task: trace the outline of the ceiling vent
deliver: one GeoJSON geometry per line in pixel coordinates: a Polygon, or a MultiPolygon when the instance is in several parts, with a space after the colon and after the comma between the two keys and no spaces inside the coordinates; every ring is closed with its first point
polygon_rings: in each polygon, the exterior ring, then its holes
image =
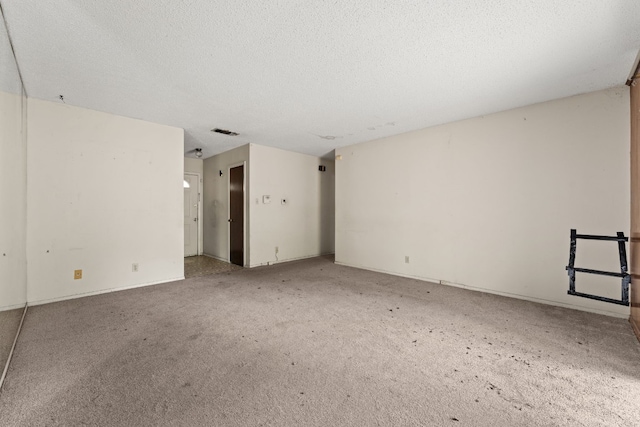
{"type": "Polygon", "coordinates": [[[231,131],[223,129],[217,128],[215,128],[211,130],[213,132],[222,134],[230,136],[237,136],[238,134],[238,133],[231,131]]]}

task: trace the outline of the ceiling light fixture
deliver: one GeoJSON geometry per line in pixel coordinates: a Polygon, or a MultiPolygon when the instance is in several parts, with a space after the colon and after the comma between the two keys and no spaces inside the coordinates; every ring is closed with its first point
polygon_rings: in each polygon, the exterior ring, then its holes
{"type": "Polygon", "coordinates": [[[201,158],[203,156],[202,149],[200,148],[196,148],[195,151],[195,155],[197,158],[201,158]]]}

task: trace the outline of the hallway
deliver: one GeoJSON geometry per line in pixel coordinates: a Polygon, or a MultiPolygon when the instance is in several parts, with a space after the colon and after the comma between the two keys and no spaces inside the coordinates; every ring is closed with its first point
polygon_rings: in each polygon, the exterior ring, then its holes
{"type": "Polygon", "coordinates": [[[242,269],[242,267],[222,261],[216,259],[208,256],[193,256],[184,258],[184,269],[185,279],[190,278],[233,271],[242,269]]]}

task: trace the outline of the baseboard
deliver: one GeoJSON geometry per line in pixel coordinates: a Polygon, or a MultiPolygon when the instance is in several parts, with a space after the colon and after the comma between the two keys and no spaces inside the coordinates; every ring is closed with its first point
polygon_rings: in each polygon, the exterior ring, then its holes
{"type": "Polygon", "coordinates": [[[25,307],[26,302],[23,302],[23,303],[0,307],[0,312],[12,310],[21,308],[25,307]]]}
{"type": "Polygon", "coordinates": [[[472,291],[486,293],[544,304],[576,310],[583,311],[619,318],[628,318],[628,314],[623,314],[576,305],[570,304],[512,293],[499,291],[450,282],[443,280],[434,279],[411,275],[371,268],[335,261],[335,264],[355,268],[371,271],[428,282],[438,284],[460,288],[472,291]]]}
{"type": "Polygon", "coordinates": [[[320,257],[334,254],[334,252],[327,253],[317,254],[284,259],[273,261],[268,261],[263,263],[259,263],[251,265],[249,265],[249,268],[253,268],[263,266],[279,264],[281,263],[301,260],[320,257]]]}
{"type": "Polygon", "coordinates": [[[25,303],[23,312],[15,337],[2,373],[0,377],[0,392],[1,394],[3,384],[7,374],[10,364],[21,330],[27,311],[28,307],[25,303]]]}
{"type": "Polygon", "coordinates": [[[629,317],[629,321],[631,324],[633,330],[638,340],[640,341],[640,319],[634,319],[633,317],[629,317]]]}
{"type": "Polygon", "coordinates": [[[34,306],[69,300],[109,293],[133,289],[143,287],[184,280],[184,276],[164,280],[139,284],[129,286],[121,287],[83,293],[76,294],[55,298],[32,301],[28,301],[28,306],[34,306]]]}
{"type": "Polygon", "coordinates": [[[204,253],[201,255],[204,256],[218,260],[224,262],[229,263],[229,260],[224,258],[208,254],[204,253]]]}

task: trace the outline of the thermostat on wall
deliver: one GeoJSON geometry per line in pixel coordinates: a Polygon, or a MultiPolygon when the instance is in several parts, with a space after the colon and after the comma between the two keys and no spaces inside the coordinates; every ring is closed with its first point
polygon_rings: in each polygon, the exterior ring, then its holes
{"type": "Polygon", "coordinates": [[[263,204],[267,204],[271,202],[271,200],[270,195],[263,195],[263,204]]]}

